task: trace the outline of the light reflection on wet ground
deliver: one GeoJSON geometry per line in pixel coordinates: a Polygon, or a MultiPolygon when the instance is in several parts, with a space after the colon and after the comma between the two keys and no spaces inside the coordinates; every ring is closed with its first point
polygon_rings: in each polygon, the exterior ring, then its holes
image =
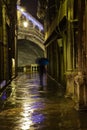
{"type": "Polygon", "coordinates": [[[87,112],[78,112],[73,108],[74,104],[70,99],[68,99],[64,98],[62,94],[60,94],[61,90],[60,92],[58,88],[57,90],[54,83],[53,85],[51,81],[48,87],[47,86],[45,81],[44,86],[44,91],[39,91],[39,79],[38,74],[31,74],[33,75],[27,74],[26,74],[18,76],[16,79],[15,78],[12,82],[3,93],[0,99],[0,130],[87,130],[87,112]]]}

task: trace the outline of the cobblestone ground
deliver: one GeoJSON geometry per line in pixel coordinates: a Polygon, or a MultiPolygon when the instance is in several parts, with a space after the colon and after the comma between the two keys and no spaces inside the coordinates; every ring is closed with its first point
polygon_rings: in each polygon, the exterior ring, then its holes
{"type": "Polygon", "coordinates": [[[76,111],[74,108],[74,104],[72,100],[67,98],[64,98],[63,94],[61,90],[58,86],[56,88],[52,81],[51,80],[47,86],[46,82],[44,77],[44,89],[43,91],[39,91],[39,78],[38,74],[34,74],[23,74],[19,75],[16,79],[15,78],[2,94],[0,98],[0,130],[87,130],[87,113],[86,111],[82,112],[80,111],[76,111]]]}

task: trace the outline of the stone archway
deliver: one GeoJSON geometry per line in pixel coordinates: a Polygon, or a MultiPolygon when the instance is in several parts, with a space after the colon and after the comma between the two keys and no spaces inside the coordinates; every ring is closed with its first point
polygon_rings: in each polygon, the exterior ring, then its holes
{"type": "Polygon", "coordinates": [[[20,67],[32,64],[36,64],[36,59],[40,57],[43,57],[44,56],[44,52],[39,46],[32,42],[28,40],[23,39],[19,39],[21,40],[18,40],[18,67],[20,67]]]}

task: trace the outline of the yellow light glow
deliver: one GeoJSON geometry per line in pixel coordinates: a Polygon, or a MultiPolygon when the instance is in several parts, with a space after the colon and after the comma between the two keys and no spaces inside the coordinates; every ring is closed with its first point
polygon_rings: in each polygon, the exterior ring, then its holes
{"type": "Polygon", "coordinates": [[[28,22],[26,21],[24,21],[23,24],[25,28],[28,27],[28,22]]]}
{"type": "Polygon", "coordinates": [[[25,11],[24,8],[21,8],[21,12],[24,12],[25,11]]]}

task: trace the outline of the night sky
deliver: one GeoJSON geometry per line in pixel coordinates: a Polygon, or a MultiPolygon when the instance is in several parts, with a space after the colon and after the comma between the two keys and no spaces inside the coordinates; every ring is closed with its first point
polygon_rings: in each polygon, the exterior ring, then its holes
{"type": "Polygon", "coordinates": [[[24,8],[25,7],[26,10],[34,17],[40,22],[43,23],[39,18],[38,20],[37,13],[37,0],[21,0],[21,4],[24,8]]]}

